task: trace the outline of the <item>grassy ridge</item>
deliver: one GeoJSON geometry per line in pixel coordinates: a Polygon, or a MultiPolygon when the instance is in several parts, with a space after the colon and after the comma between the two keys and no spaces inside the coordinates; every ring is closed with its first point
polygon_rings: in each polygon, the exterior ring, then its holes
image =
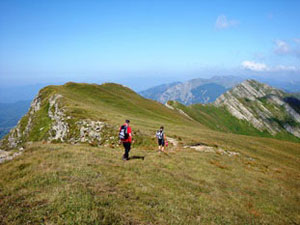
{"type": "Polygon", "coordinates": [[[80,84],[74,83],[68,83],[62,86],[51,86],[55,91],[63,95],[65,100],[64,105],[66,105],[72,115],[76,117],[84,117],[94,119],[106,120],[112,123],[120,124],[127,118],[134,119],[137,124],[144,127],[153,126],[153,122],[157,126],[163,123],[169,123],[171,124],[178,123],[179,125],[187,123],[192,124],[188,119],[174,111],[170,110],[161,104],[157,102],[143,98],[128,88],[121,85],[113,84],[109,83],[101,85],[80,84]]]}

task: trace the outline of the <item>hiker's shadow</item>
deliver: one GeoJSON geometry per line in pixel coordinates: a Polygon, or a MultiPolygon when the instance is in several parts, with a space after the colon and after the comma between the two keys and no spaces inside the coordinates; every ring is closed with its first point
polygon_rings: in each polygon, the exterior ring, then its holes
{"type": "Polygon", "coordinates": [[[135,159],[139,159],[144,160],[145,158],[145,156],[133,156],[129,157],[129,160],[135,159]]]}

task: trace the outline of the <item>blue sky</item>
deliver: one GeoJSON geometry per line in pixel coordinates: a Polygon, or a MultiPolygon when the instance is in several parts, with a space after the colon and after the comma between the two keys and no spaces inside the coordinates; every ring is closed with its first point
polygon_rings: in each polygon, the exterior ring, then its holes
{"type": "Polygon", "coordinates": [[[154,80],[153,84],[199,77],[209,77],[213,75],[231,75],[256,74],[275,78],[285,73],[295,79],[300,79],[300,1],[293,0],[251,1],[176,1],[150,0],[124,1],[105,0],[91,1],[48,0],[27,1],[1,0],[0,5],[0,82],[4,85],[20,85],[24,84],[65,82],[70,80],[84,82],[95,82],[112,81],[119,82],[131,80],[132,86],[136,78],[138,84],[144,81],[148,83],[154,80]]]}

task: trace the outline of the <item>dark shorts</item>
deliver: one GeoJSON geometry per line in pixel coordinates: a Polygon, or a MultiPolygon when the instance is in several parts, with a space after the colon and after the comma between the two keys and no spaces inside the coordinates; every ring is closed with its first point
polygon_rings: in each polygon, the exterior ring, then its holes
{"type": "Polygon", "coordinates": [[[158,145],[160,146],[164,146],[165,144],[165,143],[163,139],[158,139],[158,145]]]}

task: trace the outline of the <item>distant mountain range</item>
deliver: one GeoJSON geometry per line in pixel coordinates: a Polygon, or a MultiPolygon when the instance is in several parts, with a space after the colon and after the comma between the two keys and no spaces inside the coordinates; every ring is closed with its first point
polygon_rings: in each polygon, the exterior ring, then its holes
{"type": "MultiPolygon", "coordinates": [[[[233,76],[215,76],[208,79],[199,78],[190,80],[185,82],[175,82],[167,84],[164,84],[139,92],[139,94],[146,98],[152,99],[160,102],[165,103],[170,100],[179,102],[185,105],[200,103],[204,104],[213,102],[220,96],[224,93],[232,88],[236,85],[246,80],[246,78],[233,76]]],[[[269,79],[266,79],[262,77],[257,77],[255,80],[262,82],[289,93],[300,92],[300,81],[281,81],[269,79]]]]}
{"type": "Polygon", "coordinates": [[[229,76],[224,77],[216,76],[209,79],[205,79],[201,78],[195,79],[185,82],[176,82],[174,83],[161,85],[141,92],[139,93],[144,97],[149,98],[160,102],[165,103],[170,100],[177,101],[181,103],[186,105],[198,103],[208,103],[213,102],[222,94],[237,84],[243,81],[244,79],[239,77],[229,76]]]}

